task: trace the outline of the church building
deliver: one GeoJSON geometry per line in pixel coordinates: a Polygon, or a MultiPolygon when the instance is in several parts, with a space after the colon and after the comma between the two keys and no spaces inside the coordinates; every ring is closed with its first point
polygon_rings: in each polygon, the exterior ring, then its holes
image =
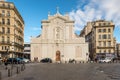
{"type": "Polygon", "coordinates": [[[74,22],[72,19],[71,21],[69,17],[66,13],[66,15],[61,15],[57,9],[57,13],[53,15],[48,14],[48,19],[46,20],[42,20],[42,24],[41,28],[42,26],[42,31],[40,35],[35,38],[32,37],[31,40],[31,61],[33,61],[37,59],[39,61],[45,58],[49,58],[54,62],[68,62],[69,60],[73,60],[73,59],[77,61],[77,62],[82,61],[88,61],[89,54],[88,49],[88,43],[85,42],[85,38],[81,37],[80,37],[76,34],[74,32],[74,22]]]}

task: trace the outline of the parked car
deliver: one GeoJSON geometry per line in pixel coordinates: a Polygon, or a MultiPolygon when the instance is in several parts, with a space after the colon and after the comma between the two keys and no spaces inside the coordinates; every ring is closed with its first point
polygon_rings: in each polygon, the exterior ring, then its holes
{"type": "Polygon", "coordinates": [[[112,61],[112,58],[105,58],[97,60],[101,63],[102,62],[103,62],[107,63],[112,61]]]}
{"type": "Polygon", "coordinates": [[[18,64],[22,63],[22,60],[19,58],[8,58],[7,61],[8,63],[12,63],[12,62],[16,64],[18,63],[18,64]]]}
{"type": "Polygon", "coordinates": [[[23,61],[21,62],[29,63],[31,61],[29,59],[23,58],[19,58],[23,61]]]}
{"type": "Polygon", "coordinates": [[[114,57],[112,60],[113,62],[116,61],[120,61],[120,57],[114,57]]]}
{"type": "Polygon", "coordinates": [[[70,58],[69,63],[76,63],[76,60],[75,59],[71,59],[70,58]]]}
{"type": "Polygon", "coordinates": [[[42,63],[52,63],[52,60],[49,58],[45,58],[39,61],[42,63]]]}

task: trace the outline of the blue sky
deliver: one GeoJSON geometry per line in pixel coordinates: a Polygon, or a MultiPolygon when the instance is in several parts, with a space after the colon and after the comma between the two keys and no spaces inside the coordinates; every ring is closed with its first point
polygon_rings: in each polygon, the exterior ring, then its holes
{"type": "Polygon", "coordinates": [[[34,37],[40,34],[41,32],[41,20],[46,19],[49,11],[53,16],[56,12],[56,8],[58,5],[61,14],[69,13],[70,18],[74,20],[75,20],[75,29],[76,33],[80,33],[80,30],[83,29],[84,25],[86,25],[86,22],[91,21],[98,19],[101,19],[112,20],[115,24],[114,36],[116,37],[117,42],[120,42],[120,13],[120,4],[119,6],[120,0],[6,0],[9,2],[13,2],[18,10],[22,16],[25,22],[25,27],[24,36],[25,42],[30,42],[30,36],[32,36],[34,37]]]}

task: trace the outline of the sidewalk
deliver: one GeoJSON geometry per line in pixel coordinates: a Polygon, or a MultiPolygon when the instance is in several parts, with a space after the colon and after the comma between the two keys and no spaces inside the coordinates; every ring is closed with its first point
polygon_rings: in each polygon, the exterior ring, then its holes
{"type": "Polygon", "coordinates": [[[12,65],[10,63],[7,67],[7,70],[6,67],[3,63],[2,65],[0,65],[1,79],[1,80],[5,80],[9,78],[8,75],[13,76],[20,72],[22,67],[22,64],[15,64],[14,63],[13,68],[12,70],[12,65]],[[9,70],[9,71],[8,72],[8,70],[9,70]]]}

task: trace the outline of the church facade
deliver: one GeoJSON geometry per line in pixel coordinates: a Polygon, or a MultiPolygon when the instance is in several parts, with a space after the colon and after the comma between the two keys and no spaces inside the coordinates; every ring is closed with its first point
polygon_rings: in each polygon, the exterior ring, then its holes
{"type": "Polygon", "coordinates": [[[85,42],[85,38],[81,37],[80,37],[74,33],[74,21],[70,20],[69,16],[67,15],[62,15],[58,12],[54,15],[48,15],[48,19],[46,20],[42,20],[42,30],[41,35],[37,36],[39,37],[33,38],[32,36],[31,41],[31,60],[33,61],[37,59],[39,62],[41,59],[48,58],[52,59],[53,62],[57,62],[57,61],[61,62],[65,62],[70,60],[74,60],[73,59],[77,61],[88,61],[89,54],[88,49],[88,43],[85,42]]]}

